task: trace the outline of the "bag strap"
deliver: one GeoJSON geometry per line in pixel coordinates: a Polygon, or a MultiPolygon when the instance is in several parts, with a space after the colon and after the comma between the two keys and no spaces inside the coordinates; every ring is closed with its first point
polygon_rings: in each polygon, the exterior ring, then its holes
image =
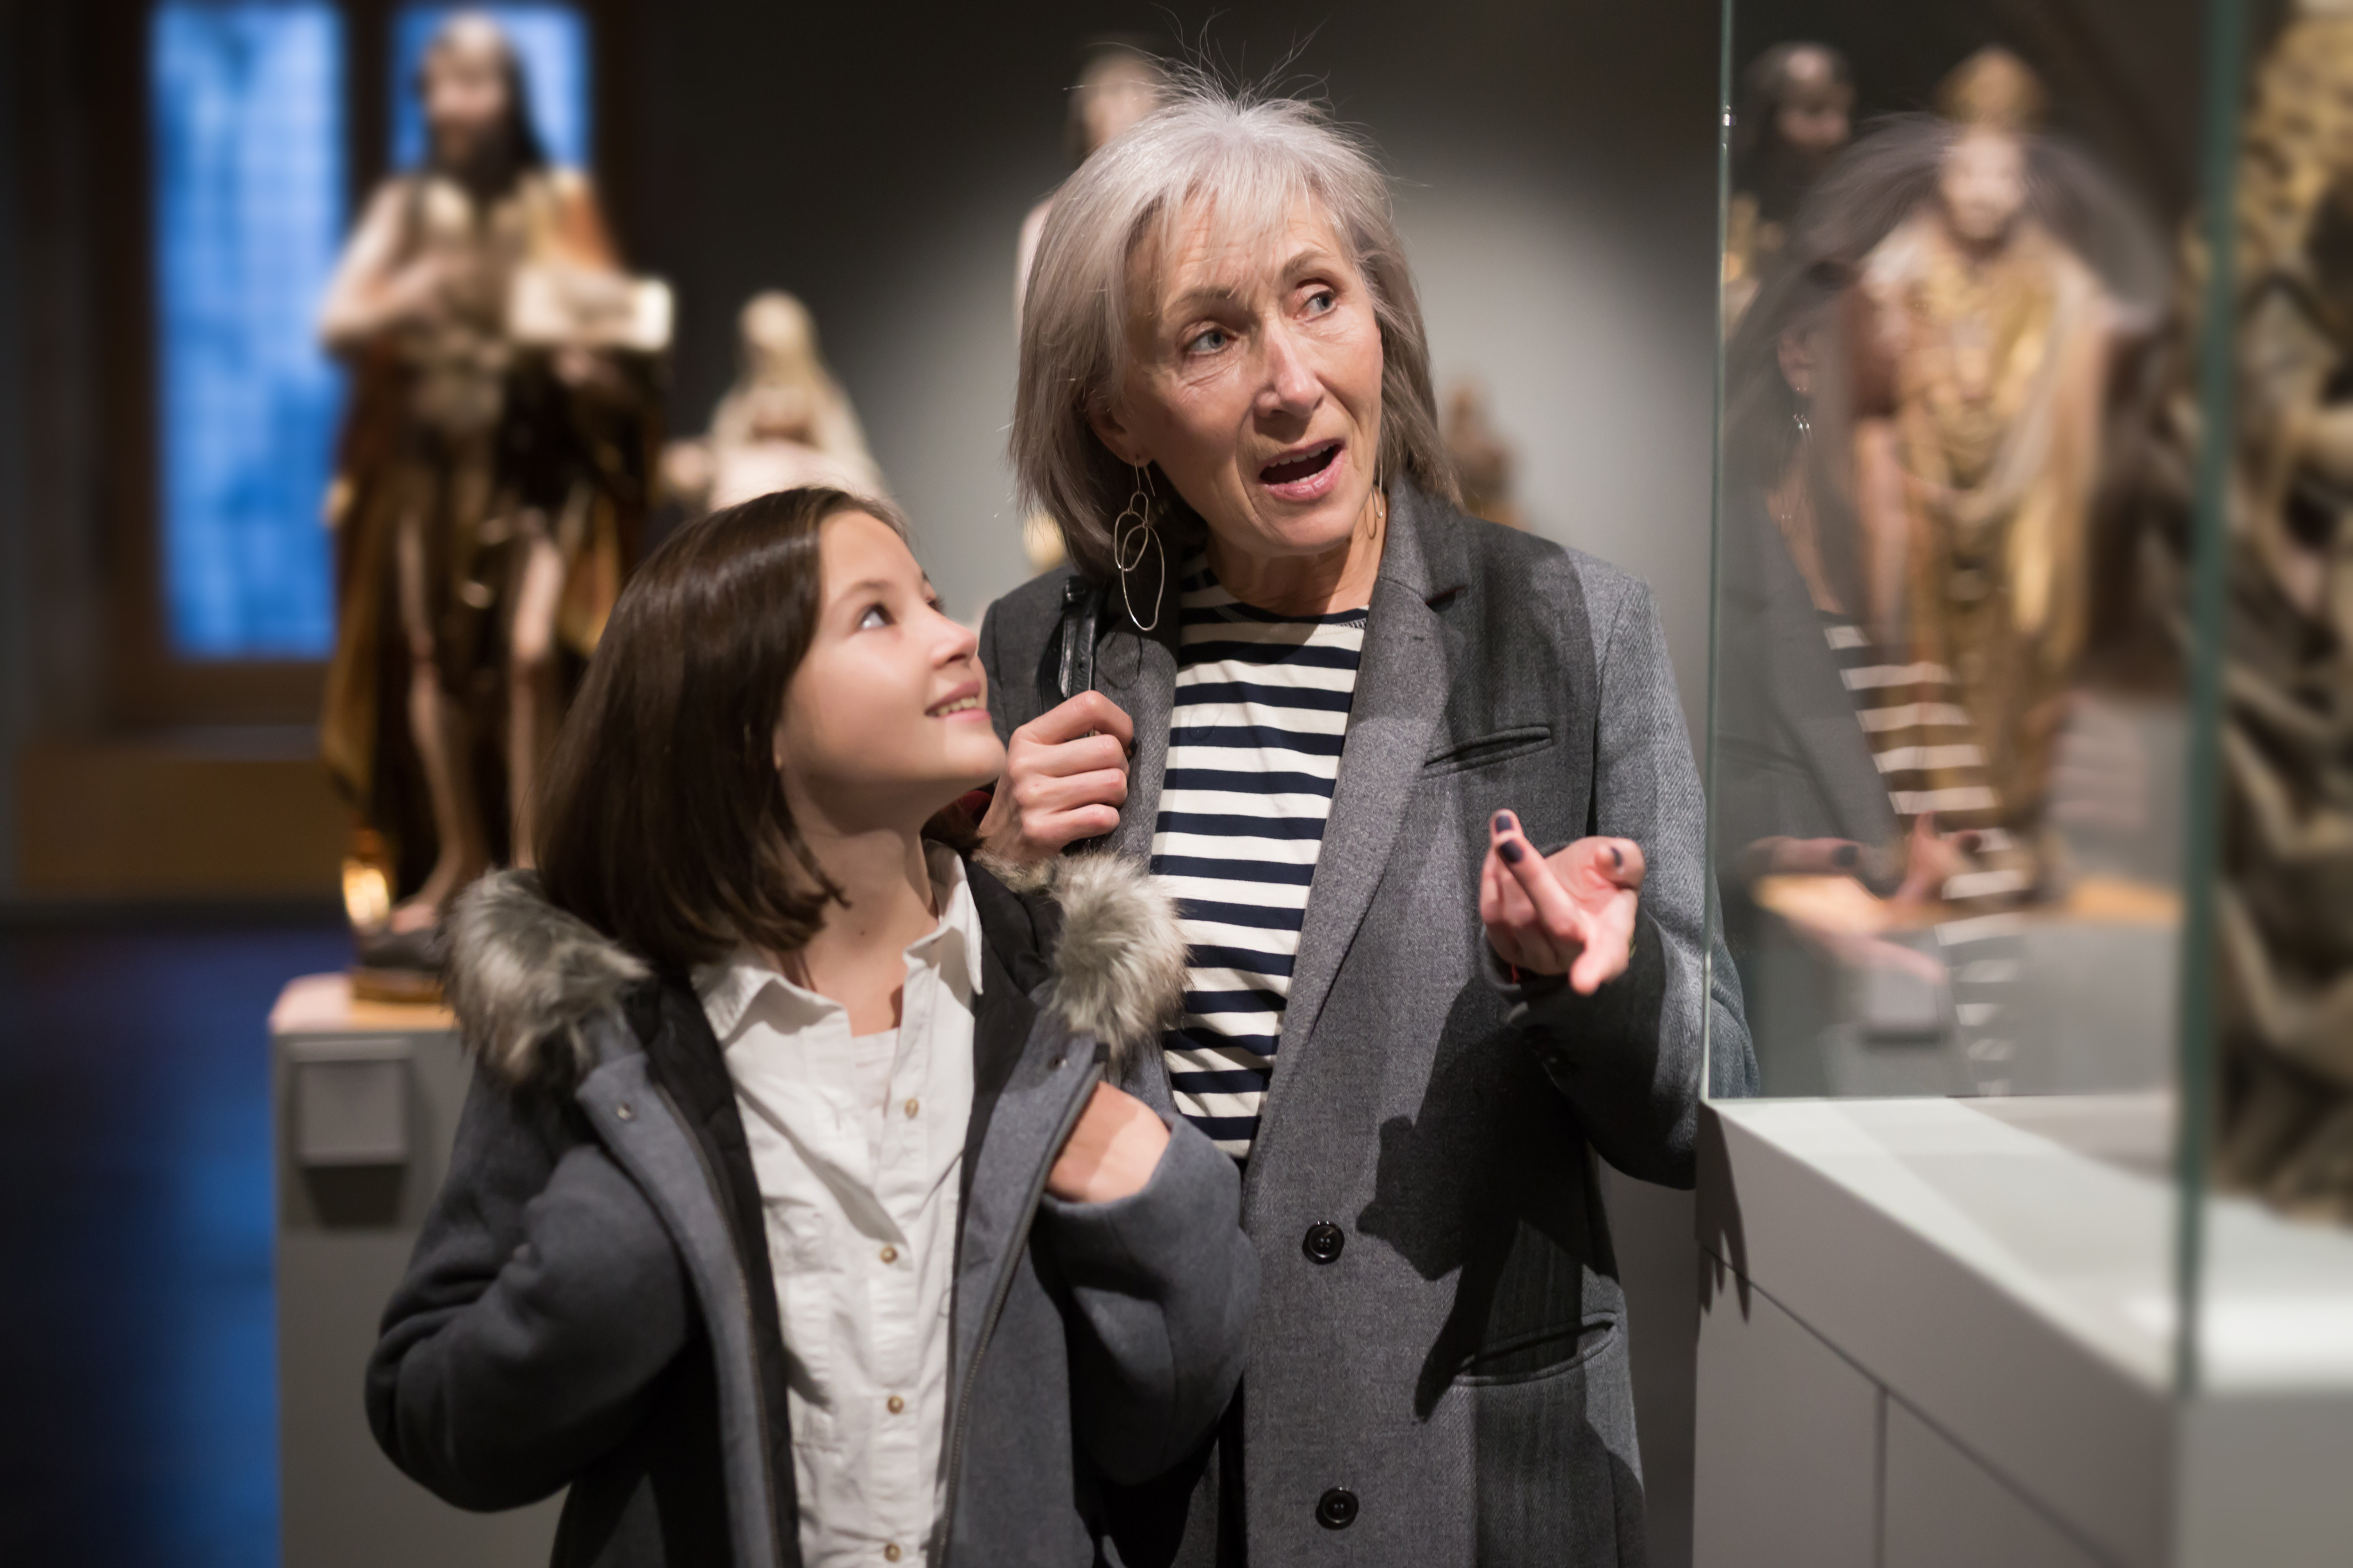
{"type": "Polygon", "coordinates": [[[1057,694],[1050,707],[1092,688],[1097,625],[1103,595],[1085,576],[1072,576],[1063,584],[1062,610],[1057,631],[1059,641],[1055,665],[1057,694]]]}

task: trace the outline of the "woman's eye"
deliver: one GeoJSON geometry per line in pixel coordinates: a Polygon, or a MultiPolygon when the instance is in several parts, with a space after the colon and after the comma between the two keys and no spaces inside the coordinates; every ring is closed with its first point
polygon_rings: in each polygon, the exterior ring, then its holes
{"type": "Polygon", "coordinates": [[[1334,290],[1327,288],[1315,289],[1308,296],[1307,308],[1310,314],[1319,315],[1336,307],[1336,296],[1334,290]]]}
{"type": "Polygon", "coordinates": [[[1190,339],[1186,345],[1187,353],[1205,353],[1219,352],[1231,341],[1229,335],[1223,329],[1212,327],[1206,329],[1190,339]]]}
{"type": "Polygon", "coordinates": [[[888,613],[881,605],[869,605],[860,616],[857,628],[860,630],[886,626],[892,624],[888,613]]]}

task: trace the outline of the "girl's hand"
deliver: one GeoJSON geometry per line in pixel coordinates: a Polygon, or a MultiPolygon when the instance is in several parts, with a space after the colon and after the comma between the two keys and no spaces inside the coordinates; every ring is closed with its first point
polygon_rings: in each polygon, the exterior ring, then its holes
{"type": "Polygon", "coordinates": [[[1133,1196],[1148,1183],[1169,1140],[1169,1131],[1145,1104],[1109,1084],[1097,1084],[1091,1100],[1049,1173],[1047,1191],[1065,1202],[1100,1204],[1133,1196]]]}
{"type": "Polygon", "coordinates": [[[1632,840],[1595,837],[1580,839],[1548,858],[1535,854],[1511,812],[1498,812],[1491,822],[1491,848],[1482,867],[1479,910],[1492,947],[1505,963],[1530,973],[1567,976],[1571,987],[1587,995],[1627,969],[1645,864],[1641,850],[1632,840]]]}
{"type": "Polygon", "coordinates": [[[986,851],[994,858],[1018,866],[1050,858],[1071,842],[1104,835],[1115,828],[1127,795],[1128,752],[1134,731],[1131,720],[1119,707],[1097,691],[1082,692],[1012,732],[1006,768],[978,830],[986,851]]]}

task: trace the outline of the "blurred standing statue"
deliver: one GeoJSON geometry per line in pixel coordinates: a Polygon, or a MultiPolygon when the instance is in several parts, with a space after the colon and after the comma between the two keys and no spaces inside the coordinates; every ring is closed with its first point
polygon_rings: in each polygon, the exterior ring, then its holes
{"type": "Polygon", "coordinates": [[[739,375],[714,410],[707,436],[671,443],[663,455],[664,478],[670,489],[696,511],[713,510],[778,490],[809,485],[829,486],[860,494],[881,494],[884,489],[853,407],[819,353],[816,328],[805,305],[790,293],[770,289],[755,296],[742,309],[739,375]]]}
{"type": "MultiPolygon", "coordinates": [[[[1916,755],[1923,795],[1965,786],[1992,798],[1958,826],[1999,829],[2018,849],[2008,868],[2026,891],[2051,868],[2038,851],[2052,746],[2086,628],[2089,514],[2100,462],[2102,403],[2120,314],[2099,276],[2034,210],[2030,163],[2042,90],[2025,65],[1992,47],[1962,63],[1941,87],[1929,192],[1864,258],[1854,445],[1871,640],[1950,683],[1968,726],[1916,755]]],[[[1868,165],[1870,138],[1853,154],[1868,165]]]]}
{"type": "MultiPolygon", "coordinates": [[[[2224,730],[2223,879],[2219,910],[2223,1083],[2218,1172],[2225,1185],[2258,1192],[2288,1211],[2353,1222],[2353,8],[2304,0],[2257,71],[2236,189],[2235,362],[2237,429],[2225,509],[2231,534],[2224,730]]],[[[2187,473],[2200,424],[2188,373],[2170,403],[2171,447],[2187,473]]],[[[2194,226],[2187,248],[2190,299],[2211,268],[2194,226]]]]}
{"type": "Polygon", "coordinates": [[[1517,454],[1493,424],[1484,390],[1474,381],[1462,381],[1453,387],[1447,401],[1442,437],[1461,488],[1463,510],[1471,515],[1519,530],[1527,525],[1514,496],[1517,454]]]}
{"type": "Polygon", "coordinates": [[[496,860],[531,861],[534,785],[570,681],[596,641],[631,560],[656,447],[656,370],[670,330],[668,289],[622,274],[591,186],[580,173],[549,165],[533,128],[519,58],[493,21],[460,14],[427,47],[417,79],[430,143],[425,166],[388,180],[374,195],[334,273],[320,318],[323,341],[354,365],[354,393],[327,512],[338,533],[339,626],[322,721],[324,758],[361,819],[364,847],[345,881],[361,951],[357,983],[384,995],[427,990],[436,962],[434,925],[453,894],[496,860]]]}
{"type": "MultiPolygon", "coordinates": [[[[1168,85],[1166,73],[1150,53],[1134,44],[1115,42],[1097,46],[1088,52],[1076,84],[1069,92],[1065,141],[1069,163],[1074,170],[1103,145],[1152,113],[1165,100],[1168,85]]],[[[1055,199],[1050,194],[1032,207],[1021,226],[1018,246],[1014,299],[1017,337],[1039,242],[1055,199]]],[[[1060,532],[1052,519],[1039,512],[1024,520],[1023,546],[1033,570],[1042,572],[1061,564],[1065,555],[1060,532]]]]}
{"type": "Polygon", "coordinates": [[[1850,141],[1855,89],[1844,55],[1826,44],[1791,40],[1765,50],[1747,68],[1736,123],[1737,149],[1732,197],[1727,210],[1724,267],[1724,320],[1727,335],[1777,266],[1805,196],[1825,168],[1850,141]]]}

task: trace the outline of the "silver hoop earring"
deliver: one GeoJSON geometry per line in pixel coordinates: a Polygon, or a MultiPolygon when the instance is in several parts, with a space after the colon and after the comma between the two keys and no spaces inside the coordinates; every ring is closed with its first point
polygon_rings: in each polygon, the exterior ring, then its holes
{"type": "Polygon", "coordinates": [[[1112,522],[1113,562],[1120,582],[1124,603],[1130,619],[1139,631],[1148,634],[1155,630],[1162,599],[1166,585],[1167,565],[1164,547],[1149,517],[1151,496],[1148,476],[1144,466],[1134,465],[1137,482],[1127,506],[1112,522]],[[1143,622],[1134,609],[1129,574],[1143,563],[1147,546],[1158,563],[1157,583],[1151,601],[1155,610],[1151,623],[1143,622]]]}

